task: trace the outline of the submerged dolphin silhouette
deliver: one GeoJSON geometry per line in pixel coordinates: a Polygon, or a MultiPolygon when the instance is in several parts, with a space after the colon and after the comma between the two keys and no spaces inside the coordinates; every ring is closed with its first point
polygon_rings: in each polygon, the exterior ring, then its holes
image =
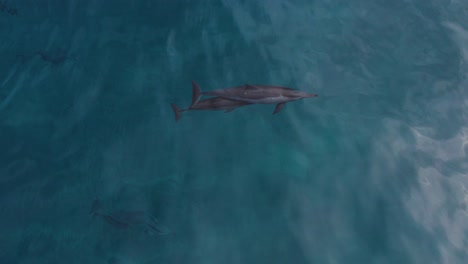
{"type": "Polygon", "coordinates": [[[159,223],[156,218],[149,214],[145,211],[141,210],[122,210],[111,212],[104,212],[100,201],[97,197],[93,202],[92,207],[89,213],[94,217],[101,217],[104,221],[113,226],[120,229],[125,229],[133,227],[138,227],[142,228],[146,234],[154,235],[155,234],[162,235],[169,234],[170,230],[159,223]]]}
{"type": "Polygon", "coordinates": [[[175,114],[176,121],[180,120],[180,113],[185,111],[194,110],[226,110],[225,113],[231,112],[235,108],[252,104],[248,102],[236,100],[220,97],[215,97],[207,99],[200,101],[201,91],[199,87],[196,82],[192,81],[192,103],[188,108],[184,109],[179,109],[173,102],[171,105],[175,114]]]}
{"type": "Polygon", "coordinates": [[[203,95],[207,95],[216,96],[233,100],[243,101],[254,104],[277,104],[273,114],[278,113],[284,107],[285,103],[305,98],[316,97],[319,95],[315,94],[311,94],[296,90],[287,87],[266,85],[256,85],[244,84],[246,85],[235,87],[222,89],[218,89],[200,93],[203,95]]]}

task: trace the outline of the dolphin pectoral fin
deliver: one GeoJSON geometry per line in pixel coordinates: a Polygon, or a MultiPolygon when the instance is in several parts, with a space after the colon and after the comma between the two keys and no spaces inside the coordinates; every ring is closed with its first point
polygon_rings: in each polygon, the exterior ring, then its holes
{"type": "Polygon", "coordinates": [[[285,104],[286,103],[281,103],[277,104],[275,109],[273,113],[274,114],[275,114],[281,111],[283,108],[285,104]]]}
{"type": "Polygon", "coordinates": [[[245,84],[245,89],[250,90],[258,90],[261,89],[256,86],[248,84],[245,84]]]}
{"type": "Polygon", "coordinates": [[[190,106],[190,108],[197,104],[200,99],[202,92],[201,94],[201,90],[198,85],[195,81],[192,81],[192,102],[190,106]]]}
{"type": "Polygon", "coordinates": [[[236,108],[231,108],[227,109],[224,113],[228,113],[234,110],[236,108]]]}

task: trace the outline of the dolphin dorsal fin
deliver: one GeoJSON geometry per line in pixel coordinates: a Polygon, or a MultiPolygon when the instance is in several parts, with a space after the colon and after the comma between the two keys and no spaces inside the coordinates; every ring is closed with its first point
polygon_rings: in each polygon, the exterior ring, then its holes
{"type": "Polygon", "coordinates": [[[256,86],[249,84],[245,84],[245,89],[250,90],[259,90],[260,88],[256,86]]]}
{"type": "Polygon", "coordinates": [[[192,102],[190,106],[190,108],[195,106],[198,102],[200,100],[201,94],[201,90],[198,85],[195,81],[192,81],[192,102]]]}

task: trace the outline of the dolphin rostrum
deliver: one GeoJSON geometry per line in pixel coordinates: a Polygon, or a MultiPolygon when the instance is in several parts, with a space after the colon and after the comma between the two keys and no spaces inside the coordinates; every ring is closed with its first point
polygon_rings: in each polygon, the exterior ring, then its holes
{"type": "Polygon", "coordinates": [[[244,84],[246,85],[230,88],[214,90],[200,93],[203,95],[208,95],[221,97],[233,100],[237,100],[255,104],[277,104],[273,114],[279,113],[287,102],[298,100],[304,98],[317,97],[317,94],[311,94],[296,90],[287,87],[266,85],[256,85],[244,84]]]}
{"type": "Polygon", "coordinates": [[[200,101],[201,91],[198,85],[192,80],[192,103],[188,108],[184,109],[179,109],[173,102],[171,105],[175,114],[176,121],[180,120],[180,113],[185,111],[194,110],[225,110],[225,113],[231,112],[235,108],[243,106],[252,104],[253,103],[242,101],[236,100],[220,97],[215,97],[207,99],[200,101]]]}

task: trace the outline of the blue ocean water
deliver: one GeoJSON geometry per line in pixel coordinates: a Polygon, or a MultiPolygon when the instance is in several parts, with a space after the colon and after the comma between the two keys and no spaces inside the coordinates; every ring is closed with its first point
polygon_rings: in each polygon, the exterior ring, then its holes
{"type": "Polygon", "coordinates": [[[75,0],[11,1],[0,2],[0,263],[411,263],[466,263],[468,242],[468,2],[433,0],[352,1],[336,0],[247,1],[225,0],[195,1],[182,0],[120,1],[75,0]],[[273,116],[274,105],[251,105],[231,111],[185,111],[177,123],[169,103],[185,107],[191,103],[191,80],[197,81],[203,91],[251,83],[284,85],[320,96],[288,103],[281,112],[273,116]]]}

